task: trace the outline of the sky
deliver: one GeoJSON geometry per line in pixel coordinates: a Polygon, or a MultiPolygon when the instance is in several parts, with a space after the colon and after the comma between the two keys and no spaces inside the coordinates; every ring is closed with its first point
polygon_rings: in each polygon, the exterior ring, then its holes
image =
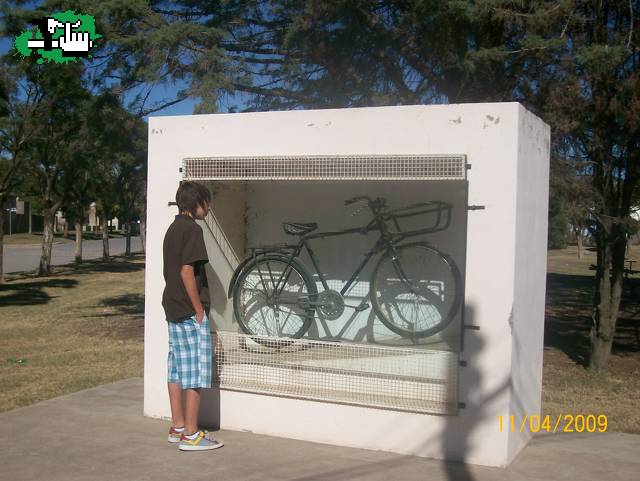
{"type": "MultiPolygon", "coordinates": [[[[179,103],[153,113],[151,116],[182,115],[191,115],[193,112],[198,99],[187,99],[179,103]]],[[[166,85],[155,88],[148,100],[148,105],[152,105],[165,99],[174,99],[177,91],[184,87],[184,85],[166,85]]],[[[0,55],[3,55],[13,48],[13,39],[2,38],[0,41],[0,55]]],[[[32,0],[25,3],[22,8],[34,8],[41,2],[38,0],[32,0]]],[[[228,107],[226,102],[221,102],[220,109],[221,112],[226,112],[228,107]]],[[[134,94],[130,94],[125,100],[129,100],[134,94]]],[[[145,122],[148,117],[144,117],[145,122]]]]}
{"type": "MultiPolygon", "coordinates": [[[[197,102],[196,99],[188,99],[177,104],[165,108],[150,115],[154,116],[181,115],[191,115],[197,102]]],[[[155,88],[148,100],[148,104],[151,105],[164,99],[170,99],[175,97],[176,93],[184,85],[166,85],[155,88]]],[[[13,48],[13,39],[2,38],[0,41],[0,56],[8,52],[13,48]]],[[[222,111],[226,111],[226,108],[223,104],[221,107],[222,111]]],[[[128,97],[129,100],[133,94],[130,94],[128,97]]],[[[146,116],[143,120],[147,120],[146,116]]]]}

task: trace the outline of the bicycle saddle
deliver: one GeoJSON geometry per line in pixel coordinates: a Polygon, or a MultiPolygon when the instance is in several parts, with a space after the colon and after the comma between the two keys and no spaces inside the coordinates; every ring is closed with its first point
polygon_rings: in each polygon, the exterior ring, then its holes
{"type": "Polygon", "coordinates": [[[295,223],[283,223],[283,227],[286,234],[293,235],[297,235],[299,236],[307,234],[319,228],[317,223],[295,223]]]}

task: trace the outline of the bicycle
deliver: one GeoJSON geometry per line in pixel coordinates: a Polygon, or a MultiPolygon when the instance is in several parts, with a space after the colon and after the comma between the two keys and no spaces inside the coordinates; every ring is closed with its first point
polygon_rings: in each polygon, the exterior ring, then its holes
{"type": "Polygon", "coordinates": [[[443,202],[433,201],[392,209],[386,208],[386,199],[359,196],[345,201],[345,205],[367,202],[350,215],[356,215],[368,206],[374,216],[367,225],[343,230],[313,233],[319,228],[317,223],[284,222],[283,227],[286,234],[299,237],[298,243],[255,247],[250,249],[251,253],[236,269],[229,286],[228,297],[233,297],[234,314],[243,332],[257,337],[258,342],[266,343],[262,336],[274,337],[301,338],[308,330],[317,312],[326,320],[335,320],[341,317],[346,307],[362,312],[371,306],[364,300],[358,305],[345,305],[344,296],[356,281],[360,273],[374,256],[380,254],[369,281],[369,300],[376,315],[387,328],[403,337],[414,338],[428,337],[444,329],[454,318],[461,304],[461,275],[454,261],[425,240],[403,242],[408,238],[444,230],[449,226],[451,206],[443,202]],[[349,279],[340,292],[330,289],[312,249],[309,244],[310,240],[358,233],[366,236],[372,232],[379,232],[379,238],[349,279]],[[432,226],[403,231],[400,224],[401,219],[428,214],[436,216],[432,226]],[[319,292],[311,274],[299,258],[303,248],[307,250],[323,289],[319,292]]]}

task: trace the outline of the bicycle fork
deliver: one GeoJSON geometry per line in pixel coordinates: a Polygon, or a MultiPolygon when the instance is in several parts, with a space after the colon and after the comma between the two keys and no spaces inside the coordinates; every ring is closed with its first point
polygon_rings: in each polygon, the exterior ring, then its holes
{"type": "Polygon", "coordinates": [[[388,248],[391,253],[390,258],[391,256],[392,263],[397,274],[401,281],[407,285],[409,289],[414,295],[418,296],[420,295],[418,289],[414,287],[413,283],[409,279],[404,270],[400,262],[399,256],[396,248],[393,245],[388,248]]]}

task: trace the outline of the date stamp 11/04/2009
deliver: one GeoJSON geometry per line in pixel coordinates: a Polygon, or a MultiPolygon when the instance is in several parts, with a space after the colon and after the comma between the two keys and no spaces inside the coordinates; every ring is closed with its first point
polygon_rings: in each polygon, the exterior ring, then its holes
{"type": "Polygon", "coordinates": [[[535,414],[531,415],[525,415],[520,419],[513,415],[507,416],[498,416],[499,432],[523,432],[527,430],[533,433],[543,432],[552,433],[560,432],[569,433],[596,432],[603,433],[607,431],[608,423],[608,417],[604,414],[595,415],[593,414],[572,414],[544,415],[535,414]]]}

